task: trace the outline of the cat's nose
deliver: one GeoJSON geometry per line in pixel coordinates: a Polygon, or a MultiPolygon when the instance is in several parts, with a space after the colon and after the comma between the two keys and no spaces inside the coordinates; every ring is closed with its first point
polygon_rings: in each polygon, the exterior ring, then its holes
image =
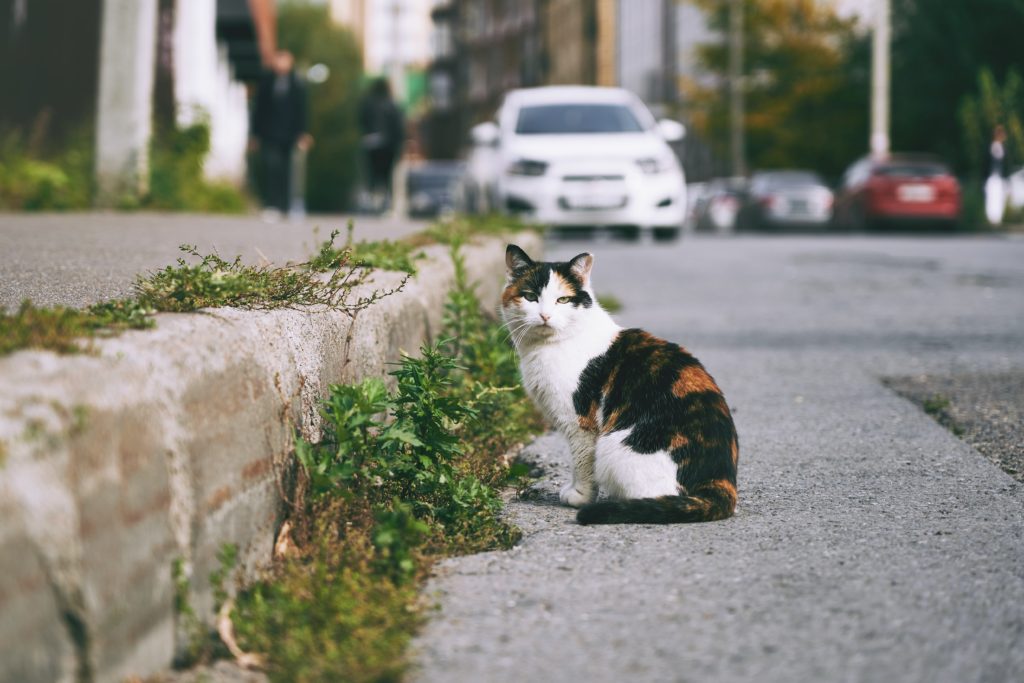
{"type": "Polygon", "coordinates": [[[547,323],[550,319],[551,315],[542,313],[540,314],[539,315],[543,322],[547,323]]]}

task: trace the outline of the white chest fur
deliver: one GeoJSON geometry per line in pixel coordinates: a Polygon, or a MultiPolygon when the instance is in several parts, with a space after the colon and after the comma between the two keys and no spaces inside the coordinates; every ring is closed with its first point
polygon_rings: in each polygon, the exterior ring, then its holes
{"type": "Polygon", "coordinates": [[[520,346],[520,366],[526,391],[554,425],[561,429],[574,429],[578,423],[572,397],[579,383],[580,374],[593,358],[604,353],[621,329],[605,314],[591,324],[580,329],[574,334],[562,338],[533,340],[520,346]]]}

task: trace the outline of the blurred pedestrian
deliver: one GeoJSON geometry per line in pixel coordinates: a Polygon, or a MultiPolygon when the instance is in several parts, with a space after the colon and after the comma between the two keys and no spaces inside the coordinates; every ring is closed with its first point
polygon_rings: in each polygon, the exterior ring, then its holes
{"type": "Polygon", "coordinates": [[[294,57],[289,51],[278,51],[274,57],[270,69],[259,82],[252,113],[251,137],[250,148],[260,150],[262,165],[262,192],[265,208],[264,217],[268,220],[275,220],[290,209],[292,189],[292,159],[295,148],[306,151],[312,146],[313,138],[307,131],[307,95],[303,84],[294,70],[294,57]]]}
{"type": "Polygon", "coordinates": [[[402,152],[404,140],[404,123],[401,111],[392,100],[389,83],[386,78],[378,78],[371,83],[360,104],[358,119],[361,135],[361,143],[369,202],[372,209],[382,212],[389,208],[392,200],[392,177],[395,165],[402,152]]]}
{"type": "Polygon", "coordinates": [[[1006,152],[1006,131],[1003,125],[996,125],[993,131],[993,139],[989,147],[990,171],[985,186],[985,203],[986,217],[991,225],[1001,225],[1006,206],[1006,184],[1005,180],[1007,167],[1006,152]]]}

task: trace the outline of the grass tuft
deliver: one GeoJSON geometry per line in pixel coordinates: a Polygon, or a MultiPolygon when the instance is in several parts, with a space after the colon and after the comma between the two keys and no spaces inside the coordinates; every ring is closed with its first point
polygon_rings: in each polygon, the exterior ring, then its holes
{"type": "Polygon", "coordinates": [[[341,247],[337,247],[333,244],[340,231],[333,231],[329,239],[321,244],[316,255],[309,261],[310,269],[321,271],[336,267],[339,261],[349,260],[360,267],[403,272],[413,276],[416,272],[415,261],[425,257],[411,242],[384,240],[353,243],[354,223],[350,220],[347,225],[347,236],[345,244],[341,247]]]}
{"type": "Polygon", "coordinates": [[[0,356],[25,348],[53,350],[62,353],[78,353],[89,349],[89,338],[97,336],[109,336],[125,329],[141,329],[153,326],[153,320],[148,316],[152,311],[140,303],[129,300],[110,301],[82,310],[63,307],[39,308],[26,299],[14,313],[0,312],[0,356]]]}
{"type": "Polygon", "coordinates": [[[377,292],[350,302],[349,296],[353,288],[365,282],[370,270],[355,263],[349,250],[341,250],[332,263],[329,277],[325,279],[318,274],[327,269],[313,269],[309,262],[293,266],[249,265],[242,263],[240,256],[228,262],[215,253],[203,255],[193,245],[181,245],[180,250],[199,261],[191,263],[184,258],[179,258],[177,264],[137,278],[135,288],[137,300],[158,312],[188,312],[211,307],[233,307],[263,310],[320,306],[353,314],[383,297],[400,290],[405,282],[393,289],[377,292]]]}

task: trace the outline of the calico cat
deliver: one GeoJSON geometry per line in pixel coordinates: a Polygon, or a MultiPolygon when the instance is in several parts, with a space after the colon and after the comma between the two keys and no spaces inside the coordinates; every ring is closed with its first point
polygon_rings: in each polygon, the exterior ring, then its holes
{"type": "Polygon", "coordinates": [[[733,514],[737,498],[736,482],[739,443],[730,410],[718,386],[697,360],[683,348],[637,329],[621,329],[597,303],[589,280],[594,258],[585,252],[566,262],[535,262],[517,245],[506,247],[507,280],[500,309],[519,357],[524,388],[546,417],[568,439],[573,459],[573,480],[559,492],[562,503],[579,508],[577,519],[580,524],[701,522],[725,519],[733,514]],[[596,500],[601,489],[609,498],[596,500]]]}

